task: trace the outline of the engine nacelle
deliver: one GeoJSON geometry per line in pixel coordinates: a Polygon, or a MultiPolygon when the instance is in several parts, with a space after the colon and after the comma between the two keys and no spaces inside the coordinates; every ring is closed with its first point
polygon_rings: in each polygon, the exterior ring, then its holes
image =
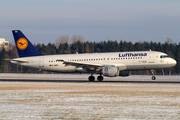
{"type": "Polygon", "coordinates": [[[131,75],[129,73],[131,72],[127,71],[120,71],[119,74],[119,76],[125,77],[131,75]]]}
{"type": "Polygon", "coordinates": [[[119,76],[119,68],[114,66],[108,66],[110,67],[106,67],[102,68],[102,71],[101,71],[104,76],[113,77],[119,76]]]}

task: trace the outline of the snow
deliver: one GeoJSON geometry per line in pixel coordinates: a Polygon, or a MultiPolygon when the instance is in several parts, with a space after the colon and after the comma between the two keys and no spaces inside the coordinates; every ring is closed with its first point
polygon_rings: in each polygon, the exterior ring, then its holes
{"type": "MultiPolygon", "coordinates": [[[[113,120],[122,119],[180,119],[180,84],[176,83],[172,84],[150,83],[139,83],[107,82],[39,82],[6,82],[0,81],[0,119],[15,119],[20,120],[27,119],[25,120],[37,119],[90,119],[115,119],[113,120]]],[[[89,74],[0,74],[0,79],[54,79],[67,80],[71,79],[82,80],[87,80],[89,74]]],[[[151,75],[133,75],[128,77],[115,77],[111,78],[105,77],[105,80],[126,81],[144,81],[151,80],[151,75]]],[[[158,80],[163,81],[180,81],[180,76],[162,76],[158,75],[160,76],[156,76],[158,80]]]]}
{"type": "Polygon", "coordinates": [[[159,119],[180,119],[180,84],[142,84],[120,83],[87,83],[51,83],[47,82],[43,83],[37,82],[0,82],[0,119],[16,119],[20,120],[24,119],[28,120],[35,119],[96,119],[159,119]]]}

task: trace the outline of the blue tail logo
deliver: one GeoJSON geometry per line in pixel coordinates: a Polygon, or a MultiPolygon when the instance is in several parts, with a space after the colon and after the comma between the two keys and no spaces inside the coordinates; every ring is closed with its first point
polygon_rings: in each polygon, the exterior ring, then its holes
{"type": "Polygon", "coordinates": [[[39,56],[44,55],[40,53],[32,44],[20,30],[14,30],[12,31],[16,45],[17,50],[19,55],[19,57],[28,57],[35,56],[39,56]]]}

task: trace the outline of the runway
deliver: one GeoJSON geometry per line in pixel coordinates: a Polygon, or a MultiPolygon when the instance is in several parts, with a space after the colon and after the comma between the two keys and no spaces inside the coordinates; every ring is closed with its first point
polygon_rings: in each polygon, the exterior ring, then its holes
{"type": "MultiPolygon", "coordinates": [[[[149,83],[147,84],[152,83],[157,83],[162,84],[160,83],[173,84],[180,84],[180,80],[133,80],[128,79],[124,80],[105,80],[101,82],[97,81],[94,81],[94,83],[142,83],[144,84],[149,83]]],[[[89,83],[89,81],[87,80],[75,80],[71,79],[61,80],[54,79],[56,80],[50,79],[0,79],[1,82],[9,82],[7,81],[12,82],[57,82],[72,83],[89,83]]]]}

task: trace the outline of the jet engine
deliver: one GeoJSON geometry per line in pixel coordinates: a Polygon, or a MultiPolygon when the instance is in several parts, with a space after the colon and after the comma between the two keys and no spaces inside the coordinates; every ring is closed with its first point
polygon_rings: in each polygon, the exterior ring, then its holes
{"type": "Polygon", "coordinates": [[[104,76],[113,77],[119,76],[119,68],[115,66],[108,66],[110,67],[106,67],[102,68],[102,71],[101,71],[104,76]]]}

